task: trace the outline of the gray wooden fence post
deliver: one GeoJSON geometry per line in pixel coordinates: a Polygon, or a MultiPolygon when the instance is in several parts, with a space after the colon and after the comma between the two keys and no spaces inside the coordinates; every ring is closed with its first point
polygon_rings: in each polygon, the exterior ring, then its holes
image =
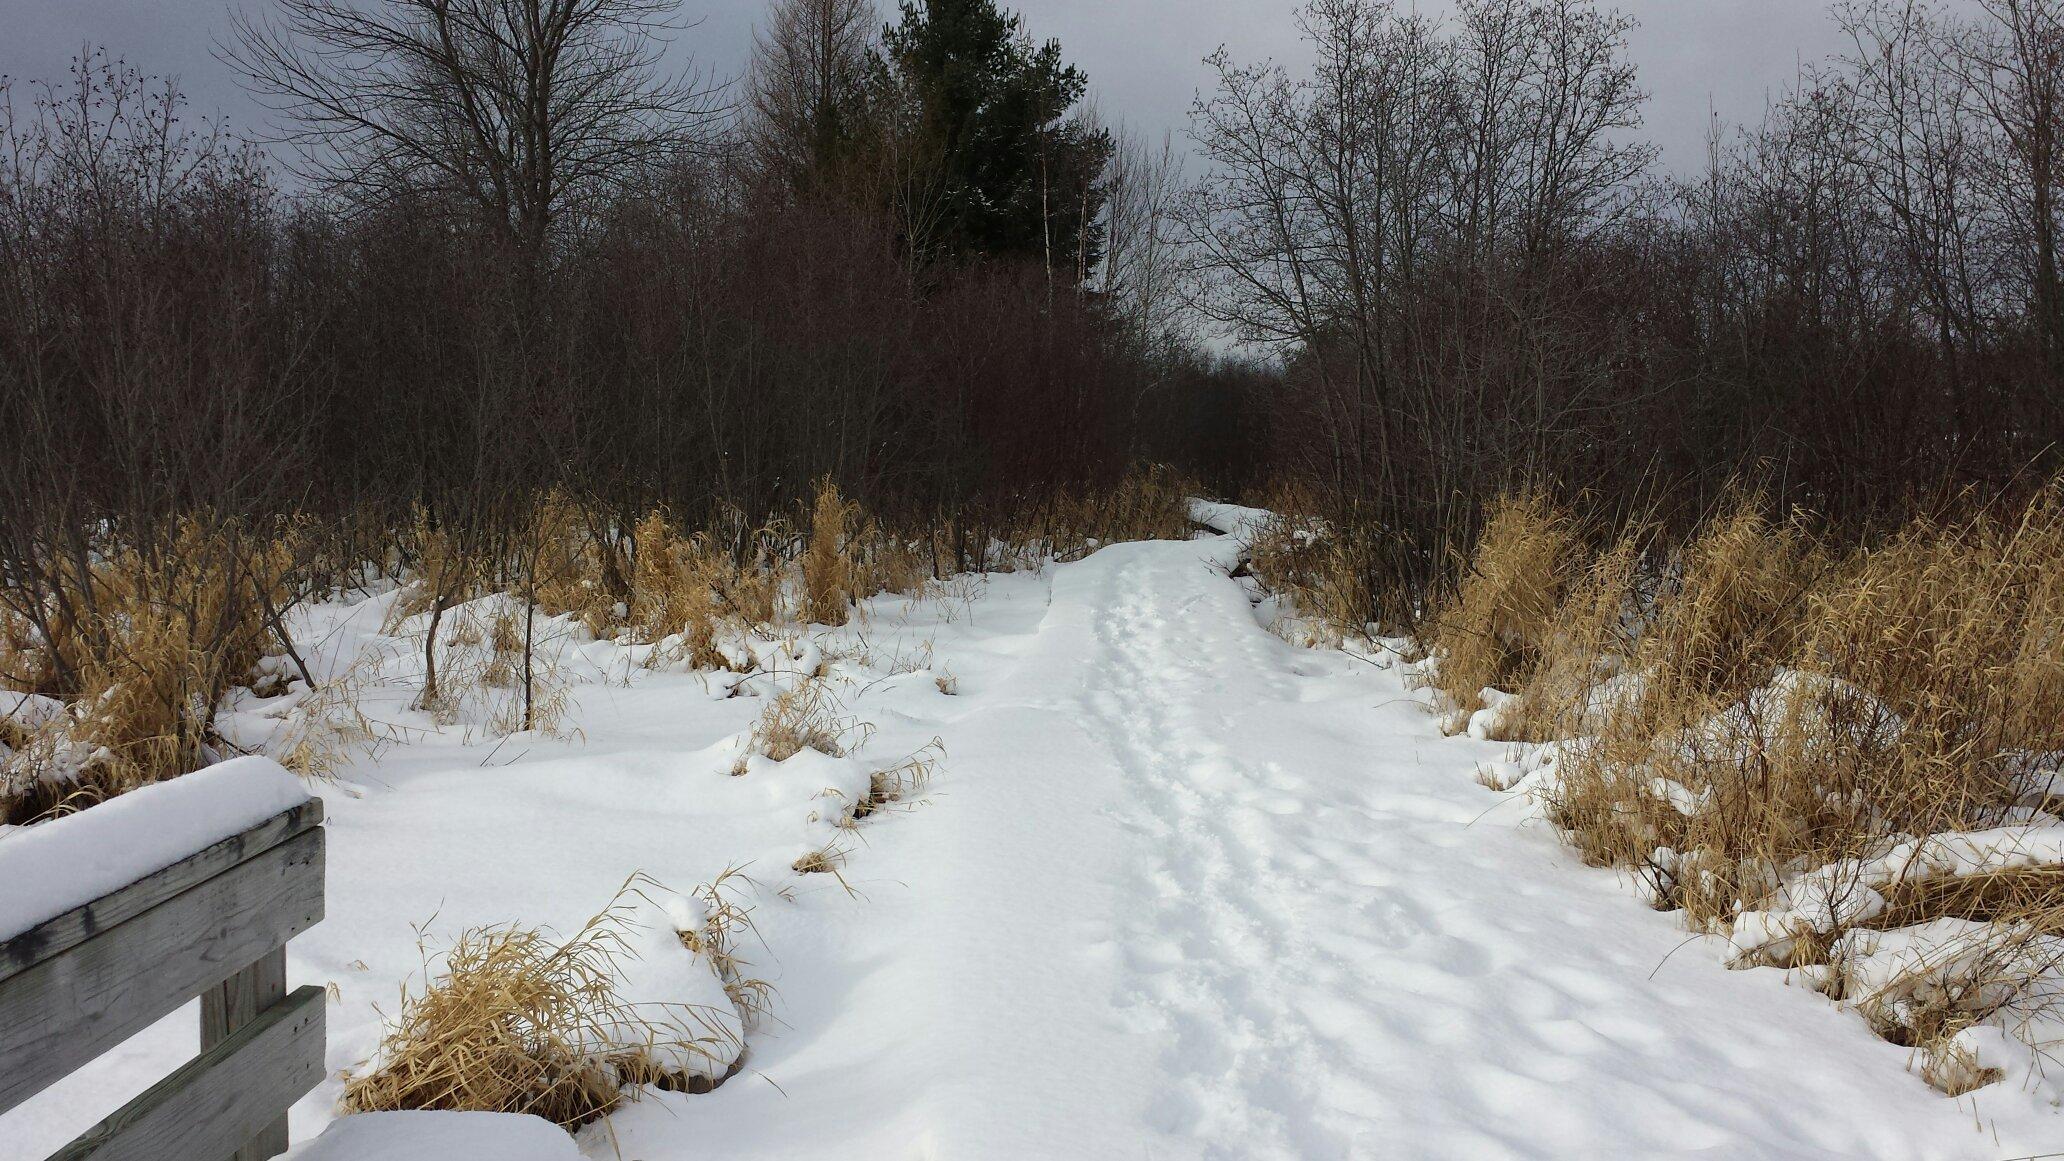
{"type": "MultiPolygon", "coordinates": [[[[205,1053],[286,997],[286,952],[281,946],[203,994],[200,1021],[200,1047],[205,1053]]],[[[289,1142],[287,1118],[284,1114],[233,1154],[227,1161],[266,1161],[285,1152],[289,1142]]]]}

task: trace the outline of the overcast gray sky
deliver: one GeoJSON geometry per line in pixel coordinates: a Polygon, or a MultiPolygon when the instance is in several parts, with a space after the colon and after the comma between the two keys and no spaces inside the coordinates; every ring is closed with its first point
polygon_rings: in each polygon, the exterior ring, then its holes
{"type": "MultiPolygon", "coordinates": [[[[1710,110],[1734,122],[1757,120],[1769,96],[1792,82],[1802,62],[1819,60],[1842,47],[1821,0],[1619,0],[1617,6],[1642,21],[1631,46],[1650,100],[1647,136],[1663,145],[1665,165],[1684,171],[1701,164],[1710,110]]],[[[1061,38],[1070,58],[1087,70],[1107,114],[1155,135],[1172,129],[1180,146],[1191,99],[1207,78],[1200,60],[1223,43],[1242,59],[1297,59],[1299,48],[1291,14],[1296,0],[1017,0],[1034,36],[1061,38]]],[[[88,42],[104,46],[146,72],[178,76],[195,112],[226,115],[234,125],[263,128],[265,116],[209,52],[234,2],[260,12],[271,0],[0,0],[0,73],[16,78],[62,78],[67,62],[88,42]]],[[[766,0],[683,0],[683,15],[700,21],[677,38],[674,53],[722,76],[736,76],[749,54],[753,25],[766,0]]],[[[1430,15],[1448,11],[1451,0],[1418,0],[1430,15]]]]}

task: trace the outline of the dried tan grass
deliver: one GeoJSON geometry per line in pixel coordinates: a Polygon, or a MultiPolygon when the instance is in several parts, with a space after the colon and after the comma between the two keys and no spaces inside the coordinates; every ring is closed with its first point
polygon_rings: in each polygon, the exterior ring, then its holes
{"type": "Polygon", "coordinates": [[[1504,738],[1515,740],[1543,740],[1592,734],[1611,705],[1597,696],[1602,684],[1636,676],[1629,662],[1635,652],[1640,611],[1646,606],[1641,570],[1651,532],[1638,528],[1623,533],[1611,547],[1585,561],[1546,625],[1536,631],[1537,651],[1518,690],[1520,705],[1504,738]]]}
{"type": "MultiPolygon", "coordinates": [[[[1766,894],[1773,868],[1820,852],[1837,859],[1851,852],[1823,843],[1819,852],[1803,849],[1804,836],[1826,836],[1825,807],[1813,780],[1787,776],[1814,766],[1848,729],[1847,721],[1822,714],[1820,686],[1773,697],[1765,692],[1780,669],[1796,661],[1805,642],[1809,590],[1828,577],[1828,552],[1810,538],[1799,520],[1774,524],[1754,498],[1742,498],[1698,532],[1669,565],[1659,591],[1645,598],[1644,626],[1624,666],[1638,684],[1585,720],[1592,737],[1563,756],[1551,815],[1592,862],[1640,868],[1660,898],[1688,910],[1695,925],[1719,925],[1746,899],[1766,894]],[[1701,809],[1689,815],[1657,788],[1673,786],[1703,798],[1701,809]],[[1681,855],[1684,865],[1671,867],[1658,850],[1681,855]]],[[[1629,548],[1622,542],[1612,563],[1590,570],[1597,579],[1586,599],[1625,599],[1629,548]]],[[[1543,720],[1572,724],[1572,703],[1585,695],[1566,688],[1562,706],[1545,689],[1543,720]]],[[[1603,612],[1595,605],[1585,613],[1549,619],[1576,621],[1603,612]]]]}
{"type": "Polygon", "coordinates": [[[772,984],[748,974],[751,964],[740,955],[740,945],[746,935],[759,939],[751,908],[743,902],[743,887],[749,884],[741,866],[727,868],[710,883],[698,886],[694,892],[704,905],[707,916],[701,930],[677,932],[688,951],[707,956],[722,977],[724,989],[749,1029],[770,1016],[773,993],[772,984]]]}
{"type": "Polygon", "coordinates": [[[936,554],[930,535],[914,536],[893,532],[870,520],[865,535],[856,544],[852,562],[853,592],[857,598],[885,592],[911,596],[920,593],[932,579],[936,554]]]}
{"type": "MultiPolygon", "coordinates": [[[[663,1054],[684,1052],[707,1055],[732,1047],[713,1042],[718,1022],[683,1005],[632,1005],[616,993],[619,965],[630,952],[630,904],[651,881],[635,875],[606,907],[564,942],[539,929],[507,924],[462,932],[440,959],[434,979],[427,956],[420,988],[403,992],[397,1018],[383,1039],[370,1072],[347,1077],[342,1102],[345,1111],[442,1110],[535,1114],[569,1129],[605,1114],[622,1102],[626,1085],[645,1083],[706,1090],[657,1063],[663,1054]]],[[[765,984],[741,978],[731,941],[751,920],[725,889],[729,873],[702,890],[710,917],[704,931],[676,933],[689,951],[708,950],[722,975],[764,1011],[765,984]]]]}
{"type": "Polygon", "coordinates": [[[782,521],[775,520],[750,531],[739,543],[741,547],[720,558],[718,566],[711,573],[722,613],[748,629],[763,630],[777,625],[783,618],[783,599],[795,538],[782,521]]]}
{"type": "Polygon", "coordinates": [[[797,858],[792,864],[792,869],[801,874],[832,874],[836,876],[846,860],[847,852],[841,843],[834,842],[823,847],[809,851],[797,858]]]}
{"type": "Polygon", "coordinates": [[[655,649],[647,664],[659,664],[678,657],[695,669],[724,669],[730,662],[716,646],[720,627],[719,585],[726,561],[701,537],[689,538],[678,535],[662,513],[654,511],[638,524],[634,534],[635,552],[629,620],[645,643],[654,644],[679,636],[679,647],[671,654],[655,649]]]}
{"type": "Polygon", "coordinates": [[[446,526],[432,519],[426,510],[418,506],[407,523],[392,531],[395,571],[410,578],[390,607],[381,629],[382,635],[399,636],[407,621],[437,611],[440,602],[446,607],[472,599],[488,589],[493,570],[491,564],[465,548],[446,526]]]}
{"type": "MultiPolygon", "coordinates": [[[[1533,687],[1562,736],[1586,735],[1560,746],[1547,792],[1549,814],[1590,862],[1632,869],[1648,882],[1659,905],[1681,909],[1694,929],[1725,932],[1740,913],[1766,908],[1802,873],[1878,857],[1900,838],[1982,829],[2017,820],[2030,778],[2064,757],[2064,506],[2054,488],[2007,513],[1981,511],[1960,520],[1920,519],[1871,546],[1840,549],[1799,520],[1773,521],[1744,499],[1705,525],[1649,590],[1630,582],[1625,546],[1592,563],[1591,597],[1578,585],[1548,624],[1591,624],[1590,637],[1545,651],[1570,657],[1560,700],[1543,689],[1556,665],[1539,666],[1533,687]],[[1642,611],[1638,642],[1606,627],[1631,604],[1642,611]],[[1597,679],[1614,673],[1633,679],[1617,696],[1593,705],[1597,679]]],[[[1790,943],[1789,965],[1831,972],[1829,989],[1858,1007],[1885,1036],[1917,1049],[1923,1074],[1949,1092],[1986,1082],[1956,1035],[1976,1023],[2055,1014],[2057,954],[2029,941],[2057,933],[2064,879],[2053,867],[1894,884],[1883,909],[1855,923],[1901,929],[1946,917],[1990,925],[1958,961],[1954,978],[1862,997],[1843,993],[1840,925],[1790,943]]]]}
{"type": "Polygon", "coordinates": [[[859,506],[844,498],[833,481],[827,476],[818,482],[811,511],[810,532],[802,560],[803,586],[802,617],[805,622],[841,627],[850,619],[856,586],[855,553],[862,515],[859,506]]]}
{"type": "Polygon", "coordinates": [[[285,768],[305,778],[329,780],[360,754],[371,754],[382,733],[358,706],[380,658],[376,652],[360,655],[345,672],[310,690],[287,716],[281,734],[266,747],[285,768]]]}
{"type": "Polygon", "coordinates": [[[568,723],[575,679],[564,671],[556,646],[568,631],[563,627],[540,634],[535,627],[527,636],[523,622],[528,617],[542,618],[542,612],[529,610],[518,596],[499,595],[456,606],[442,616],[438,640],[427,644],[426,653],[435,658],[437,677],[435,698],[418,703],[441,726],[471,723],[498,737],[526,731],[550,737],[573,736],[568,723]]]}
{"type": "Polygon", "coordinates": [[[1186,539],[1189,535],[1188,499],[1197,489],[1173,469],[1161,464],[1134,468],[1107,488],[1091,488],[1062,494],[1036,532],[1051,553],[1063,557],[1082,555],[1103,545],[1129,541],[1186,539]]]}
{"type": "Polygon", "coordinates": [[[928,535],[934,559],[948,561],[948,567],[933,569],[935,579],[960,571],[1007,573],[1041,568],[1048,560],[1075,561],[1112,543],[1158,539],[1185,539],[1191,534],[1187,499],[1195,489],[1170,467],[1153,465],[1135,468],[1111,483],[1070,486],[1021,497],[980,512],[942,515],[928,535]]]}
{"type": "Polygon", "coordinates": [[[9,758],[9,766],[57,761],[61,750],[70,764],[62,768],[10,769],[0,783],[0,822],[17,822],[79,808],[142,785],[178,776],[213,761],[223,748],[212,727],[215,708],[232,687],[251,680],[259,660],[275,647],[258,595],[283,603],[297,556],[290,525],[259,535],[235,525],[193,517],[179,521],[161,541],[141,546],[111,546],[81,574],[61,573],[67,591],[51,594],[7,593],[0,687],[51,695],[73,707],[62,738],[46,737],[9,758]],[[36,608],[38,627],[21,610],[36,608]]]}
{"type": "Polygon", "coordinates": [[[443,957],[442,972],[432,980],[428,963],[420,992],[403,994],[397,1022],[382,1040],[374,1070],[347,1079],[341,1104],[347,1112],[411,1110],[485,1111],[534,1115],[572,1127],[608,1112],[622,1100],[618,1079],[586,1046],[618,1025],[622,1012],[613,990],[612,961],[625,951],[619,916],[604,911],[564,943],[537,929],[509,926],[473,929],[461,934],[443,957]]]}
{"type": "Polygon", "coordinates": [[[1335,646],[1365,633],[1371,597],[1367,585],[1368,546],[1362,533],[1352,530],[1343,532],[1316,517],[1280,514],[1255,534],[1249,547],[1248,569],[1265,587],[1297,611],[1301,632],[1292,633],[1288,625],[1273,625],[1274,630],[1301,645],[1335,646]]]}
{"type": "Polygon", "coordinates": [[[555,490],[546,494],[534,507],[526,535],[535,604],[552,615],[573,614],[595,637],[606,637],[626,620],[632,592],[631,566],[620,543],[608,534],[610,517],[593,505],[581,503],[567,493],[555,490]]]}
{"type": "Polygon", "coordinates": [[[1640,662],[1653,665],[1689,695],[1728,695],[1763,685],[1778,667],[1798,657],[1807,627],[1809,593],[1828,580],[1833,563],[1833,550],[1810,534],[1803,517],[1774,522],[1760,496],[1740,495],[1689,542],[1675,571],[1675,585],[1655,601],[1653,622],[1642,633],[1640,662]]]}
{"type": "Polygon", "coordinates": [[[833,756],[842,756],[873,728],[846,715],[842,704],[826,678],[810,674],[770,698],[754,726],[732,771],[735,776],[747,773],[747,757],[756,753],[778,763],[809,749],[833,756]]]}
{"type": "Polygon", "coordinates": [[[941,739],[936,738],[895,765],[871,772],[868,795],[852,808],[852,818],[862,820],[895,805],[908,803],[928,786],[945,755],[945,746],[941,739]]]}
{"type": "Polygon", "coordinates": [[[1923,953],[1908,955],[1896,975],[1853,973],[1843,953],[1847,941],[1837,944],[1824,973],[1826,993],[1856,1010],[1883,1039],[1914,1050],[1916,1069],[1923,1079],[1948,1095],[1958,1096],[2002,1079],[2002,1070],[1983,1065],[1959,1035],[1982,1024],[1992,1024],[2009,1032],[2030,1032],[2028,1050],[2038,1056],[2053,1048],[2051,1028],[2064,996],[2064,941],[2057,938],[2054,905],[2031,904],[2023,899],[1998,912],[2009,917],[1977,927],[1964,927],[1923,953]],[[2024,921],[2029,916],[2047,918],[2047,925],[2024,921]]]}
{"type": "Polygon", "coordinates": [[[1544,665],[1564,602],[1583,565],[1583,544],[1574,520],[1543,492],[1526,492],[1494,502],[1463,575],[1456,599],[1433,619],[1429,644],[1437,663],[1435,683],[1453,709],[1466,712],[1479,708],[1486,687],[1516,693],[1544,665]]]}

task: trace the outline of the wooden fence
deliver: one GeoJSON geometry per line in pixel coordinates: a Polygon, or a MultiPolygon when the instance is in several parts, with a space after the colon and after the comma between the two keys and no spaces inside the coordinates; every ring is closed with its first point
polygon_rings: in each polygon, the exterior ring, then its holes
{"type": "Polygon", "coordinates": [[[324,835],[320,800],[305,803],[0,944],[0,1114],[26,1100],[196,997],[201,999],[200,1054],[54,1155],[52,1160],[259,1161],[287,1148],[286,1109],[323,1079],[325,991],[312,985],[286,992],[285,944],[324,917],[324,835]]]}

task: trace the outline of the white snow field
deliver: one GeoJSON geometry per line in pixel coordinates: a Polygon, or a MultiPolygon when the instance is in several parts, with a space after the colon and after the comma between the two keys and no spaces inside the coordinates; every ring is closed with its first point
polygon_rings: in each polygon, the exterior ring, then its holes
{"type": "MultiPolygon", "coordinates": [[[[476,924],[521,921],[571,932],[636,871],[683,892],[743,863],[763,945],[741,950],[777,993],[736,1077],[706,1096],[654,1093],[580,1134],[589,1159],[1446,1158],[2010,1158],[2064,1149],[2064,1122],[2044,1099],[1998,1086],[1952,1101],[1907,1071],[1907,1054],[1774,969],[1727,970],[1724,944],[1689,937],[1608,872],[1585,868],[1516,799],[1487,792],[1472,775],[1507,747],[1442,737],[1422,695],[1375,653],[1296,649],[1266,630],[1226,537],[1109,546],[1080,562],[968,582],[941,599],[869,601],[865,623],[818,634],[847,714],[875,728],[847,759],[812,754],[729,773],[763,696],[724,697],[737,678],[635,668],[636,650],[567,637],[559,660],[581,668],[565,739],[490,737],[407,713],[406,651],[364,689],[370,716],[410,732],[322,789],[330,825],[329,918],[292,945],[291,979],[336,985],[329,1021],[333,1073],[368,1058],[403,982],[419,973],[418,925],[433,944],[476,924]],[[853,831],[840,876],[794,873],[789,863],[825,836],[823,790],[894,762],[937,737],[947,752],[921,802],[874,814],[853,831]]],[[[192,1053],[192,1011],[175,1016],[0,1121],[0,1155],[38,1158],[192,1053]]],[[[388,597],[312,610],[302,628],[327,671],[376,649],[388,597]]],[[[405,1118],[308,1148],[321,1161],[418,1155],[405,1118]]],[[[295,1139],[306,1142],[332,1120],[341,1082],[333,1078],[293,1111],[295,1139]]],[[[419,1152],[464,1161],[463,1143],[419,1152]]],[[[441,1119],[430,1137],[467,1135],[441,1119]]]]}

